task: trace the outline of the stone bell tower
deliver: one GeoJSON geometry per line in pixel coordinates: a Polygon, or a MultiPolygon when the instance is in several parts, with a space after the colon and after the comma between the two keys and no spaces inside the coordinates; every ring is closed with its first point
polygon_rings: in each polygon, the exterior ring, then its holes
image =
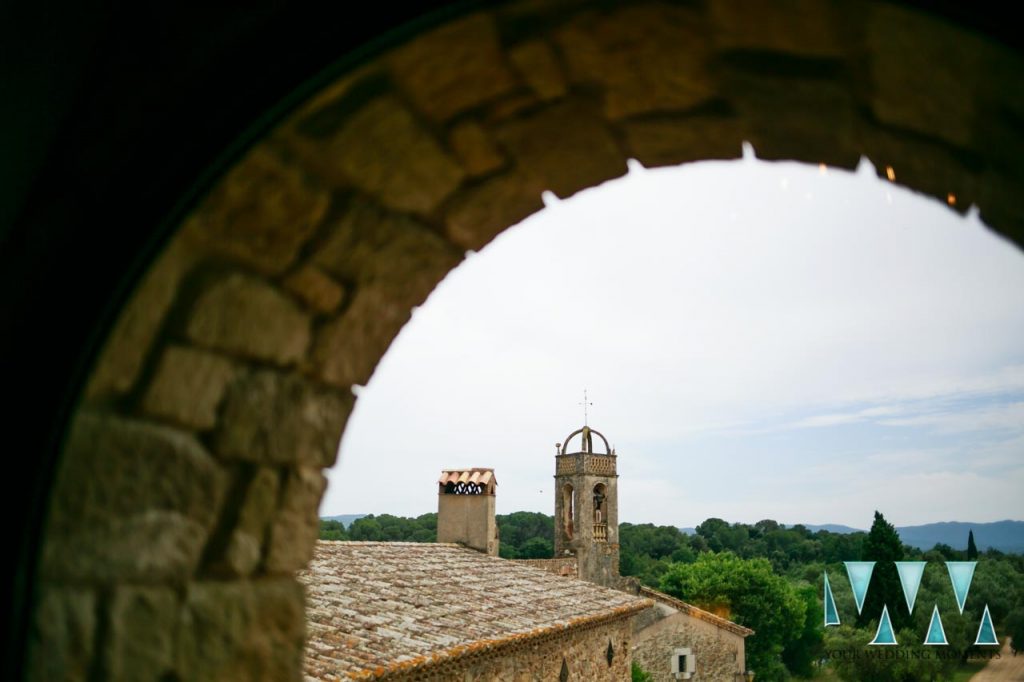
{"type": "Polygon", "coordinates": [[[616,455],[602,434],[585,426],[571,433],[563,444],[557,444],[555,480],[555,556],[560,557],[572,554],[576,555],[579,578],[613,588],[619,581],[619,554],[616,455]],[[603,443],[604,453],[594,452],[593,444],[595,435],[603,443]],[[579,435],[578,445],[573,446],[573,440],[579,435]]]}

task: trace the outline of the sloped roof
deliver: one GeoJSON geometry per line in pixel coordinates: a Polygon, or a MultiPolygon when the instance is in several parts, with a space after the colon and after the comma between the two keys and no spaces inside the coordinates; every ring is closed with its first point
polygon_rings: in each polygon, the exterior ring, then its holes
{"type": "Polygon", "coordinates": [[[441,486],[450,483],[472,483],[484,486],[488,485],[492,480],[497,484],[493,469],[489,468],[472,468],[468,469],[463,469],[443,470],[438,482],[441,486]]]}
{"type": "Polygon", "coordinates": [[[305,667],[307,677],[325,679],[378,677],[386,673],[431,667],[489,649],[500,649],[502,644],[549,635],[571,628],[627,617],[653,605],[653,601],[578,580],[569,580],[532,567],[493,557],[454,544],[320,541],[308,569],[299,573],[299,580],[306,585],[308,634],[305,667]]]}

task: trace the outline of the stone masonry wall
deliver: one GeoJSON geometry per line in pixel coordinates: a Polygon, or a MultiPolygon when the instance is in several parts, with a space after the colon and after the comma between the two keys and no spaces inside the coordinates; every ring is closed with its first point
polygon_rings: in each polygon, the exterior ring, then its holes
{"type": "Polygon", "coordinates": [[[695,682],[735,682],[736,672],[744,672],[743,641],[739,635],[725,631],[711,624],[678,612],[676,612],[645,627],[635,634],[633,658],[644,670],[650,673],[654,682],[672,682],[671,655],[675,648],[690,647],[696,660],[695,671],[691,679],[695,682]]]}
{"type": "Polygon", "coordinates": [[[317,531],[316,511],[353,399],[351,386],[366,383],[390,342],[440,279],[472,250],[542,207],[542,190],[564,197],[624,174],[631,157],[648,167],[738,157],[746,139],[760,156],[852,169],[863,153],[890,179],[963,211],[975,203],[985,223],[1020,244],[1024,235],[1024,205],[1019,200],[1024,172],[1024,64],[1018,54],[939,20],[887,3],[797,1],[784,3],[573,2],[521,0],[451,19],[370,60],[316,93],[254,144],[203,196],[135,289],[106,340],[69,430],[54,488],[36,587],[29,677],[33,679],[299,679],[303,631],[302,595],[291,573],[307,563],[317,531]]]}
{"type": "Polygon", "coordinates": [[[631,618],[622,618],[599,625],[574,628],[565,633],[533,641],[529,640],[461,660],[457,665],[446,665],[433,671],[427,670],[407,674],[403,673],[390,674],[378,679],[398,682],[449,682],[453,680],[507,682],[550,682],[560,679],[563,663],[568,673],[567,680],[576,682],[607,681],[624,682],[631,678],[631,649],[633,633],[631,618]],[[612,659],[610,664],[607,657],[609,644],[612,648],[612,659]]]}

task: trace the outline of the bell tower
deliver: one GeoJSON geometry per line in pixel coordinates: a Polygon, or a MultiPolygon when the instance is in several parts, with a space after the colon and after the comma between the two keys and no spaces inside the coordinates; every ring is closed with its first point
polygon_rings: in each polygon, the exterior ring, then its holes
{"type": "Polygon", "coordinates": [[[572,554],[576,555],[579,577],[611,588],[619,583],[619,554],[616,453],[602,434],[586,425],[568,436],[563,444],[556,444],[555,499],[555,556],[560,557],[572,554]],[[594,452],[594,437],[604,445],[604,453],[594,452]],[[574,446],[573,441],[578,437],[578,445],[574,446]]]}

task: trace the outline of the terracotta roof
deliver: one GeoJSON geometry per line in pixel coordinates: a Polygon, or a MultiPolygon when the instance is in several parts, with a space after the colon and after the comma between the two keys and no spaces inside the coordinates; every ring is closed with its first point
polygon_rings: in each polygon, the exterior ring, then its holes
{"type": "Polygon", "coordinates": [[[305,664],[306,677],[316,679],[372,678],[395,672],[439,666],[465,656],[504,649],[505,645],[559,633],[571,628],[628,617],[654,604],[651,600],[577,580],[568,580],[531,567],[494,557],[453,544],[320,541],[308,569],[297,574],[306,587],[308,639],[305,664]]]}
{"type": "Polygon", "coordinates": [[[438,482],[441,486],[450,483],[472,483],[484,486],[488,485],[492,480],[497,484],[492,468],[472,468],[471,469],[443,470],[438,482]]]}
{"type": "Polygon", "coordinates": [[[696,618],[703,620],[716,626],[744,637],[755,634],[755,631],[699,608],[669,595],[647,587],[640,587],[640,596],[650,598],[696,618]]]}

